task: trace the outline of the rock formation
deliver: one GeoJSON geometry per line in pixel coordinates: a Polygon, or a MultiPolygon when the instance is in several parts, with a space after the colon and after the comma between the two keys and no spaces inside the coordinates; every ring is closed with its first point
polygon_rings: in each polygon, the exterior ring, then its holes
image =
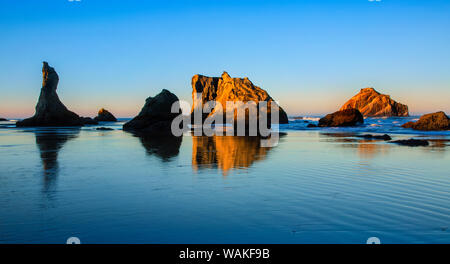
{"type": "Polygon", "coordinates": [[[43,66],[42,70],[43,76],[43,81],[39,100],[36,106],[36,112],[33,117],[17,122],[16,126],[20,127],[39,126],[82,126],[83,122],[78,115],[68,110],[60,100],[56,92],[59,80],[59,77],[54,68],[50,67],[47,62],[43,62],[43,66]]]}
{"type": "Polygon", "coordinates": [[[409,116],[408,106],[397,102],[390,98],[390,96],[388,95],[381,94],[373,88],[364,88],[356,95],[343,105],[340,110],[351,109],[357,109],[361,112],[364,117],[375,117],[390,116],[405,117],[409,116]]]}
{"type": "Polygon", "coordinates": [[[117,121],[116,117],[107,110],[103,108],[101,108],[98,113],[97,117],[93,118],[97,121],[104,121],[113,122],[117,122],[117,121]]]}
{"type": "Polygon", "coordinates": [[[146,135],[153,135],[162,136],[173,135],[171,129],[171,124],[174,118],[178,116],[181,112],[181,108],[178,113],[171,113],[172,104],[179,101],[178,97],[174,94],[167,90],[163,89],[157,96],[147,98],[144,106],[137,116],[123,126],[123,130],[139,132],[146,135]]]}
{"type": "MultiPolygon", "coordinates": [[[[226,71],[224,72],[221,77],[209,77],[200,75],[196,75],[192,77],[193,99],[194,99],[197,92],[202,94],[201,102],[202,106],[209,101],[221,102],[224,114],[226,111],[226,102],[230,101],[234,102],[241,101],[245,103],[251,101],[258,103],[262,101],[266,101],[268,102],[267,106],[268,120],[270,120],[270,106],[274,101],[266,91],[255,85],[247,78],[231,78],[226,71]]],[[[288,123],[288,117],[284,110],[280,106],[279,111],[279,123],[284,124],[288,123]]],[[[210,114],[203,115],[203,120],[209,116],[215,114],[216,109],[213,109],[210,114]]],[[[237,114],[235,111],[235,121],[237,114]]]]}
{"type": "Polygon", "coordinates": [[[361,113],[356,109],[348,109],[339,111],[336,112],[328,115],[320,119],[319,122],[318,126],[321,127],[340,127],[355,126],[359,124],[363,124],[364,123],[364,119],[361,113]]]}
{"type": "Polygon", "coordinates": [[[450,120],[449,118],[444,112],[440,111],[440,112],[429,114],[424,115],[416,122],[409,122],[403,125],[402,127],[407,128],[411,128],[417,130],[427,131],[438,130],[450,130],[450,120]]]}
{"type": "Polygon", "coordinates": [[[4,118],[0,118],[0,121],[8,121],[8,120],[4,118]]]}

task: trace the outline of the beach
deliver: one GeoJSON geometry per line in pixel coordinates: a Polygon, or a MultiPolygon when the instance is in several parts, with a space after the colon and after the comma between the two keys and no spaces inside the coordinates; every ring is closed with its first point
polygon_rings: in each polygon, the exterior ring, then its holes
{"type": "Polygon", "coordinates": [[[278,145],[270,148],[261,148],[258,137],[197,137],[188,132],[178,140],[149,137],[138,137],[122,130],[122,126],[128,119],[77,128],[16,128],[13,122],[0,122],[0,208],[0,243],[64,243],[70,237],[78,237],[83,243],[364,243],[370,237],[379,237],[382,243],[447,243],[450,239],[450,177],[449,131],[421,132],[401,128],[401,124],[419,117],[397,118],[366,118],[364,126],[341,128],[306,128],[307,124],[318,122],[316,117],[289,120],[290,124],[280,126],[281,135],[278,145]],[[424,147],[411,147],[358,137],[367,134],[388,134],[394,139],[428,139],[431,145],[424,147]],[[97,127],[113,128],[100,132],[97,127]]]}

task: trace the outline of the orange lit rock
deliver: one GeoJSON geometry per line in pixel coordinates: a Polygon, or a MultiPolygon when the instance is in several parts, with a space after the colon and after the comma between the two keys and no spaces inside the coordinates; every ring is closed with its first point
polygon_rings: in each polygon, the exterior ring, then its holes
{"type": "Polygon", "coordinates": [[[357,109],[361,112],[363,116],[368,117],[396,116],[401,117],[405,117],[409,116],[408,106],[397,102],[390,98],[390,96],[388,95],[381,94],[373,88],[364,88],[356,95],[343,105],[340,110],[351,109],[357,109]]]}

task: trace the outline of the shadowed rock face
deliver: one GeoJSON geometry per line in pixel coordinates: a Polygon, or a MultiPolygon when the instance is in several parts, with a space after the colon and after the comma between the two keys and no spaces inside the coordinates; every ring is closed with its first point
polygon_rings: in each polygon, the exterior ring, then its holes
{"type": "Polygon", "coordinates": [[[416,122],[409,122],[403,125],[402,127],[407,128],[411,128],[417,130],[427,131],[438,130],[450,130],[450,120],[449,118],[444,112],[440,111],[440,112],[429,114],[424,115],[416,122]]]}
{"type": "Polygon", "coordinates": [[[3,118],[0,117],[0,121],[9,121],[7,119],[3,118]]]}
{"type": "Polygon", "coordinates": [[[179,109],[178,113],[171,113],[171,108],[174,103],[178,101],[178,97],[169,91],[164,89],[163,91],[156,96],[147,98],[144,106],[139,114],[134,118],[123,126],[123,129],[127,131],[137,131],[141,134],[163,136],[172,135],[171,126],[172,120],[181,113],[181,109],[179,109]]]}
{"type": "Polygon", "coordinates": [[[98,113],[97,117],[93,118],[97,121],[104,121],[113,122],[117,122],[117,121],[116,117],[107,110],[103,108],[101,108],[98,113]]]}
{"type": "Polygon", "coordinates": [[[389,95],[385,95],[378,92],[373,88],[364,88],[356,95],[343,105],[340,110],[351,109],[358,109],[364,117],[370,117],[393,116],[404,117],[409,116],[408,106],[397,102],[391,99],[389,95]]]}
{"type": "Polygon", "coordinates": [[[36,108],[36,112],[33,117],[17,122],[16,126],[20,127],[49,126],[82,126],[83,122],[78,115],[68,110],[60,100],[56,92],[59,80],[59,77],[54,68],[50,67],[47,62],[43,62],[43,66],[42,70],[43,76],[43,81],[40,96],[36,108]]]}
{"type": "MultiPolygon", "coordinates": [[[[247,78],[231,78],[226,71],[224,72],[221,77],[209,77],[200,75],[196,75],[192,77],[193,99],[194,99],[197,92],[202,94],[201,102],[202,106],[209,101],[216,101],[222,103],[224,113],[226,110],[226,102],[229,101],[235,102],[240,101],[245,102],[253,101],[257,103],[261,101],[268,101],[267,111],[268,115],[268,120],[270,120],[270,105],[275,102],[266,91],[255,85],[247,78]]],[[[288,123],[288,117],[284,110],[280,107],[279,123],[284,124],[288,123]]],[[[210,114],[206,114],[203,116],[203,120],[215,113],[216,109],[213,109],[210,114]]],[[[237,113],[235,113],[235,121],[236,117],[237,113]]]]}
{"type": "Polygon", "coordinates": [[[355,126],[359,124],[363,124],[364,123],[364,119],[361,113],[356,109],[345,109],[347,110],[338,111],[334,113],[330,114],[319,120],[319,122],[318,126],[321,127],[340,127],[355,126]]]}

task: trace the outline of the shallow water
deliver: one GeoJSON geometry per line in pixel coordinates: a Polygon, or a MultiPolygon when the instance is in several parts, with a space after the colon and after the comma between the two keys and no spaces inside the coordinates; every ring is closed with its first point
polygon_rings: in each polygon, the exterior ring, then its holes
{"type": "Polygon", "coordinates": [[[365,243],[368,237],[378,236],[382,243],[450,243],[450,161],[448,132],[420,133],[399,129],[400,125],[410,119],[369,119],[364,127],[348,129],[306,129],[303,121],[298,120],[280,128],[285,134],[275,148],[261,148],[259,139],[244,137],[195,137],[187,134],[179,140],[136,137],[119,129],[122,123],[100,124],[116,129],[112,131],[98,131],[92,126],[75,129],[18,129],[10,127],[7,122],[0,124],[0,243],[64,243],[68,237],[77,236],[84,243],[365,243]],[[353,135],[364,131],[383,133],[388,132],[396,139],[423,137],[432,139],[430,146],[413,148],[395,145],[382,141],[364,140],[353,135]],[[371,126],[373,122],[381,126],[371,126]]]}

